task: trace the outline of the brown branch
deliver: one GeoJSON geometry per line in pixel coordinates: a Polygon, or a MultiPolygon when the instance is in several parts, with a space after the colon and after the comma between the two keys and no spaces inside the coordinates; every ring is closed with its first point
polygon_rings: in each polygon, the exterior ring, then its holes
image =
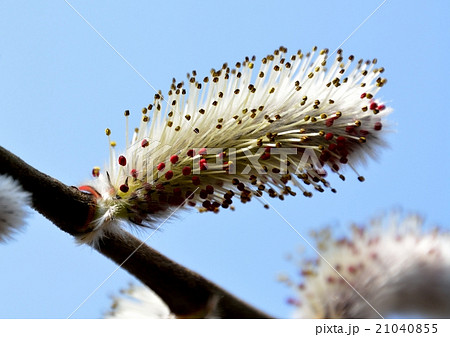
{"type": "Polygon", "coordinates": [[[146,245],[142,245],[142,242],[127,232],[123,232],[123,237],[102,238],[98,251],[120,264],[133,254],[122,266],[142,281],[160,296],[176,315],[190,317],[204,317],[205,315],[216,316],[223,318],[270,318],[268,315],[250,306],[196,273],[178,264],[146,245]],[[133,253],[140,245],[140,249],[133,253]]]}
{"type": "Polygon", "coordinates": [[[81,192],[76,188],[70,187],[51,177],[35,169],[13,154],[0,146],[0,174],[8,174],[18,181],[24,189],[32,194],[32,204],[33,208],[46,217],[64,231],[70,234],[75,235],[82,233],[91,209],[96,206],[90,195],[81,192]]]}
{"type": "MultiPolygon", "coordinates": [[[[158,294],[169,307],[172,312],[179,316],[192,317],[201,317],[209,314],[225,318],[271,318],[271,317],[247,304],[196,273],[174,262],[146,245],[127,232],[120,235],[103,238],[97,250],[114,261],[132,274],[158,294]]],[[[16,156],[0,146],[0,174],[8,174],[20,182],[24,189],[32,194],[32,206],[62,230],[74,236],[81,234],[88,229],[85,225],[95,204],[91,196],[81,192],[76,188],[68,186],[32,167],[16,156]]]]}

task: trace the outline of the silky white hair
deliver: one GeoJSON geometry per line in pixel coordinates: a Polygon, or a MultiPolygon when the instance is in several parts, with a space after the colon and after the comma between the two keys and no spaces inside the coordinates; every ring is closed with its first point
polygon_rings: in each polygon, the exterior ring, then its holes
{"type": "Polygon", "coordinates": [[[450,235],[439,230],[428,231],[423,228],[423,220],[418,216],[414,215],[402,218],[397,215],[392,215],[386,218],[377,220],[365,227],[354,226],[349,237],[341,239],[336,239],[328,229],[317,234],[319,258],[312,262],[302,263],[303,284],[295,285],[297,296],[294,302],[296,306],[295,317],[300,318],[379,318],[383,316],[403,314],[419,314],[424,317],[435,318],[450,317],[450,235]]]}
{"type": "Polygon", "coordinates": [[[109,312],[105,316],[105,318],[112,319],[164,319],[175,318],[168,307],[159,296],[154,293],[150,288],[143,286],[131,285],[126,289],[121,291],[121,296],[113,296],[113,303],[109,312]]]}
{"type": "Polygon", "coordinates": [[[24,220],[27,214],[26,206],[29,206],[31,202],[31,197],[30,193],[26,192],[18,182],[8,175],[0,175],[0,241],[5,241],[12,238],[15,233],[21,230],[25,222],[24,220]]]}

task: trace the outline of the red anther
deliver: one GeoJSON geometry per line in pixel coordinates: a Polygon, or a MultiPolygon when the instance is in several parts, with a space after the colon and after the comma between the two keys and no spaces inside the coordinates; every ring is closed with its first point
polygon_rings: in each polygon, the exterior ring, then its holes
{"type": "Polygon", "coordinates": [[[333,164],[332,167],[335,171],[339,171],[339,166],[337,164],[333,164]]]}
{"type": "Polygon", "coordinates": [[[382,123],[380,122],[376,122],[374,125],[374,130],[378,131],[382,129],[382,123]]]}
{"type": "Polygon", "coordinates": [[[213,194],[214,192],[214,187],[211,185],[207,185],[206,188],[206,192],[209,194],[213,194]]]}
{"type": "Polygon", "coordinates": [[[128,192],[129,188],[128,185],[124,184],[123,184],[119,187],[120,191],[122,191],[124,193],[128,192]]]}
{"type": "Polygon", "coordinates": [[[369,107],[370,110],[374,110],[377,109],[378,106],[376,102],[372,102],[369,107]]]}
{"type": "Polygon", "coordinates": [[[361,94],[360,98],[362,99],[366,97],[366,93],[362,93],[364,94],[361,94]]]}
{"type": "Polygon", "coordinates": [[[159,183],[155,186],[155,189],[159,191],[163,191],[165,190],[165,186],[163,184],[159,183]]]}
{"type": "Polygon", "coordinates": [[[143,139],[141,143],[141,146],[144,148],[148,146],[149,144],[148,140],[147,139],[143,139]]]}
{"type": "Polygon", "coordinates": [[[352,274],[356,273],[357,272],[357,268],[354,266],[349,266],[348,269],[348,271],[352,274]]]}
{"type": "Polygon", "coordinates": [[[343,136],[340,136],[336,138],[336,142],[339,144],[344,144],[347,139],[343,136]]]}
{"type": "Polygon", "coordinates": [[[100,172],[100,168],[96,167],[94,167],[92,171],[93,178],[94,177],[99,177],[100,172]]]}
{"type": "Polygon", "coordinates": [[[206,190],[202,189],[199,194],[200,198],[205,199],[207,198],[208,194],[206,190]]]}
{"type": "Polygon", "coordinates": [[[185,177],[186,176],[191,174],[191,167],[187,166],[185,166],[184,168],[183,166],[182,173],[185,177]]]}
{"type": "Polygon", "coordinates": [[[369,134],[370,132],[366,130],[360,130],[359,133],[361,136],[365,136],[369,134]]]}
{"type": "Polygon", "coordinates": [[[174,174],[172,170],[170,170],[166,172],[165,175],[166,180],[170,180],[173,176],[173,174],[174,174]]]}
{"type": "Polygon", "coordinates": [[[345,127],[347,128],[345,129],[347,133],[350,133],[348,134],[354,133],[355,130],[355,126],[351,125],[345,127]]]}
{"type": "Polygon", "coordinates": [[[193,176],[192,179],[192,183],[197,186],[200,185],[200,178],[197,176],[193,176]]]}
{"type": "Polygon", "coordinates": [[[195,151],[192,149],[190,149],[189,151],[188,149],[187,156],[192,157],[195,155],[195,151]]]}
{"type": "Polygon", "coordinates": [[[136,179],[138,176],[138,171],[136,169],[132,169],[130,173],[132,177],[136,179]]]}
{"type": "Polygon", "coordinates": [[[172,164],[176,164],[178,162],[179,158],[177,155],[173,155],[170,157],[170,161],[172,164]]]}
{"type": "Polygon", "coordinates": [[[121,155],[118,159],[118,161],[119,165],[124,166],[126,165],[127,161],[125,157],[121,155]]]}
{"type": "Polygon", "coordinates": [[[323,161],[324,162],[328,161],[331,157],[331,153],[329,151],[325,150],[324,150],[321,155],[319,159],[323,161]]]}
{"type": "Polygon", "coordinates": [[[326,120],[325,124],[327,127],[331,127],[333,125],[334,121],[336,118],[330,118],[326,120]]]}
{"type": "Polygon", "coordinates": [[[199,155],[206,155],[207,153],[207,149],[205,148],[201,148],[198,152],[199,155]]]}
{"type": "Polygon", "coordinates": [[[325,135],[325,139],[328,141],[332,139],[334,135],[332,134],[334,133],[328,133],[325,135]]]}
{"type": "Polygon", "coordinates": [[[207,159],[202,158],[199,163],[200,169],[201,171],[206,170],[207,170],[208,166],[208,164],[206,160],[207,159]]]}
{"type": "Polygon", "coordinates": [[[228,170],[229,166],[228,168],[229,164],[228,166],[228,161],[227,161],[223,163],[223,170],[228,170]]]}
{"type": "Polygon", "coordinates": [[[260,158],[262,160],[268,160],[270,157],[270,153],[266,152],[262,154],[260,158]]]}
{"type": "Polygon", "coordinates": [[[270,156],[271,147],[267,147],[266,146],[265,151],[261,156],[260,159],[262,160],[266,160],[270,158],[271,154],[270,156]]]}
{"type": "Polygon", "coordinates": [[[206,208],[210,208],[211,204],[209,200],[205,200],[202,204],[203,207],[206,208]]]}
{"type": "Polygon", "coordinates": [[[185,197],[188,199],[193,199],[195,195],[193,191],[189,190],[187,190],[185,194],[185,197]]]}
{"type": "Polygon", "coordinates": [[[338,153],[342,156],[343,156],[347,157],[349,154],[349,153],[345,147],[341,147],[340,149],[338,144],[338,153]]]}
{"type": "Polygon", "coordinates": [[[177,187],[173,189],[173,195],[176,197],[180,197],[182,193],[182,192],[181,188],[177,187]]]}
{"type": "Polygon", "coordinates": [[[339,161],[341,162],[339,163],[346,164],[348,162],[348,158],[344,156],[342,156],[339,161]]]}
{"type": "Polygon", "coordinates": [[[384,104],[380,105],[379,105],[377,109],[380,111],[384,110],[386,108],[384,104]]]}
{"type": "Polygon", "coordinates": [[[336,144],[332,143],[331,143],[328,148],[329,151],[333,151],[336,150],[337,146],[336,144]]]}
{"type": "Polygon", "coordinates": [[[162,162],[158,164],[157,167],[157,168],[159,171],[164,170],[165,166],[165,163],[162,162]]]}
{"type": "Polygon", "coordinates": [[[346,141],[346,137],[342,136],[338,136],[336,140],[337,143],[344,144],[346,141]]]}

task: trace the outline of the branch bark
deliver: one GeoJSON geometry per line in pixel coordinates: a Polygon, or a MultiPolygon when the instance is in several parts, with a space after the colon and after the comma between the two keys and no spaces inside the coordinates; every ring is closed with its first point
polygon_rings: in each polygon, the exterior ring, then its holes
{"type": "Polygon", "coordinates": [[[271,317],[232,295],[200,275],[176,263],[145,244],[127,232],[123,232],[121,237],[117,236],[108,238],[103,238],[97,250],[114,261],[119,265],[131,256],[122,266],[158,294],[177,316],[192,317],[203,317],[207,316],[225,318],[269,318],[271,317]]]}
{"type": "Polygon", "coordinates": [[[82,234],[85,229],[84,227],[88,219],[90,212],[95,206],[95,202],[90,195],[80,192],[76,187],[70,187],[30,166],[18,157],[7,150],[0,146],[0,174],[7,174],[18,180],[24,189],[32,194],[32,204],[33,208],[43,215],[64,231],[72,235],[82,234]]]}
{"type": "MultiPolygon", "coordinates": [[[[272,318],[266,314],[244,302],[198,274],[178,264],[146,245],[130,234],[124,231],[120,235],[104,238],[96,249],[101,253],[114,261],[156,292],[169,307],[175,315],[187,317],[203,317],[208,314],[224,318],[272,318]]],[[[30,166],[18,157],[0,146],[0,174],[8,174],[21,183],[24,189],[32,194],[32,206],[62,230],[74,236],[81,234],[87,230],[86,222],[90,220],[90,215],[96,203],[89,194],[80,192],[77,188],[68,186],[30,166]]]]}

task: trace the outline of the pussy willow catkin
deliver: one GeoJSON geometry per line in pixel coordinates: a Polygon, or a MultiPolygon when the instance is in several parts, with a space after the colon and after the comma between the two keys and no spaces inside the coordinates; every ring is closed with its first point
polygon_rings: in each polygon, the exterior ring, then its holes
{"type": "MultiPolygon", "coordinates": [[[[220,69],[212,69],[210,76],[200,79],[196,71],[188,74],[186,83],[174,80],[167,94],[157,93],[152,103],[142,109],[141,125],[135,129],[130,140],[127,134],[126,149],[118,155],[114,152],[115,142],[109,139],[111,151],[109,165],[103,170],[97,167],[93,170],[94,179],[79,188],[93,194],[97,200],[96,216],[91,224],[92,233],[79,238],[85,242],[92,242],[102,235],[117,228],[119,219],[139,225],[152,226],[156,219],[169,215],[172,210],[182,206],[198,207],[201,211],[218,212],[220,208],[232,208],[237,200],[246,203],[255,199],[263,201],[261,196],[283,199],[287,196],[294,196],[298,192],[309,198],[314,192],[335,191],[326,179],[327,172],[333,172],[344,180],[343,167],[348,167],[355,172],[357,164],[375,155],[376,148],[383,144],[383,118],[392,111],[376,95],[386,82],[382,75],[385,69],[376,66],[377,60],[354,62],[354,56],[344,58],[341,50],[328,61],[328,51],[314,49],[305,54],[300,51],[288,57],[286,48],[280,47],[257,64],[254,57],[235,64],[234,69],[225,63],[220,69]]],[[[110,137],[112,131],[106,128],[106,136],[110,137]]],[[[126,110],[127,126],[130,112],[126,110]]],[[[356,172],[360,182],[365,179],[356,172]]]]}
{"type": "Polygon", "coordinates": [[[31,197],[30,193],[26,192],[19,183],[10,176],[6,175],[0,175],[0,242],[9,239],[17,232],[19,232],[25,223],[24,220],[27,214],[26,207],[31,205],[31,197]]]}
{"type": "Polygon", "coordinates": [[[281,278],[295,290],[296,295],[288,300],[295,306],[295,318],[381,318],[380,316],[411,314],[432,318],[450,317],[450,303],[448,299],[450,295],[450,235],[440,230],[427,230],[419,216],[413,215],[402,218],[397,214],[374,220],[366,226],[353,226],[351,236],[337,237],[329,228],[316,233],[318,257],[301,262],[301,284],[287,277],[281,278]]]}

